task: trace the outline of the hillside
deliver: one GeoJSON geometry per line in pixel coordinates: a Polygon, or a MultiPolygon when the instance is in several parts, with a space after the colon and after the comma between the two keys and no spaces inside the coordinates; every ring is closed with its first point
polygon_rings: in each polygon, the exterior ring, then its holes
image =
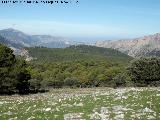
{"type": "Polygon", "coordinates": [[[0,35],[0,43],[6,45],[12,49],[13,51],[14,49],[14,54],[20,54],[21,52],[21,50],[22,46],[12,41],[9,41],[9,40],[5,38],[0,35]]]}
{"type": "Polygon", "coordinates": [[[32,46],[32,43],[33,45],[36,41],[31,38],[32,37],[28,35],[18,30],[17,30],[10,28],[8,29],[6,29],[0,30],[0,35],[7,39],[8,41],[16,43],[18,46],[16,47],[25,47],[23,46],[28,47],[32,46]]]}
{"type": "Polygon", "coordinates": [[[150,56],[160,56],[159,51],[160,53],[160,33],[157,33],[157,34],[146,36],[139,38],[138,38],[131,40],[125,40],[109,41],[98,41],[95,45],[99,47],[111,48],[116,49],[133,57],[150,56]]]}
{"type": "Polygon", "coordinates": [[[82,60],[88,59],[93,60],[106,60],[104,59],[113,60],[121,60],[128,61],[132,59],[132,58],[127,55],[120,52],[116,50],[108,48],[103,48],[92,46],[84,45],[81,45],[77,46],[71,46],[67,48],[61,49],[55,48],[49,49],[51,48],[37,47],[27,48],[29,52],[30,56],[34,57],[32,58],[37,58],[37,60],[42,61],[65,61],[82,60]]]}
{"type": "Polygon", "coordinates": [[[67,48],[49,48],[39,47],[25,48],[28,50],[30,57],[31,55],[34,59],[30,62],[30,67],[27,69],[31,71],[30,72],[34,83],[37,79],[37,83],[41,82],[43,87],[44,86],[57,88],[65,86],[72,86],[72,85],[81,87],[106,86],[111,86],[115,83],[113,79],[119,74],[124,73],[125,69],[125,67],[130,63],[128,62],[133,58],[116,50],[108,48],[103,48],[92,46],[84,45],[80,45],[76,46],[71,46],[67,48]]]}

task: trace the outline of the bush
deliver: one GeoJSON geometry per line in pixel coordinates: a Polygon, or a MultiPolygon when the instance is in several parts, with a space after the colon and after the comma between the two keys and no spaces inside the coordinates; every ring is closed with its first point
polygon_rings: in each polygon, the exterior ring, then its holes
{"type": "Polygon", "coordinates": [[[47,78],[49,79],[45,79],[41,81],[41,88],[44,89],[49,88],[47,89],[52,88],[61,88],[63,85],[63,81],[58,80],[53,78],[47,78]]]}
{"type": "Polygon", "coordinates": [[[80,85],[79,80],[76,78],[72,77],[70,78],[66,78],[64,81],[64,86],[68,86],[72,88],[75,87],[79,87],[80,85]]]}
{"type": "Polygon", "coordinates": [[[126,71],[124,72],[119,74],[115,77],[113,79],[114,83],[114,87],[132,87],[133,85],[133,83],[130,78],[126,71]]]}
{"type": "Polygon", "coordinates": [[[40,91],[41,87],[41,79],[31,79],[29,80],[30,86],[30,91],[33,91],[38,92],[39,89],[40,91]]]}
{"type": "Polygon", "coordinates": [[[155,83],[159,81],[160,81],[160,58],[158,57],[150,57],[146,58],[140,58],[135,60],[131,62],[130,66],[128,68],[128,72],[131,78],[131,79],[135,84],[135,86],[147,86],[154,82],[155,83]]]}

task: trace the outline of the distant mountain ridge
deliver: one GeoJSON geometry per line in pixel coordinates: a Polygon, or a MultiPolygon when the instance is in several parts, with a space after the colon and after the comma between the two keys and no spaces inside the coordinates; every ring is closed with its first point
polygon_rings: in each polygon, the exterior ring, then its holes
{"type": "Polygon", "coordinates": [[[8,29],[0,30],[0,35],[8,40],[8,41],[13,42],[19,45],[19,46],[16,47],[25,47],[23,46],[28,47],[32,46],[32,43],[33,45],[35,41],[33,40],[31,36],[24,33],[20,31],[10,28],[8,29]]]}
{"type": "Polygon", "coordinates": [[[13,50],[14,50],[14,53],[19,55],[21,52],[21,50],[22,46],[12,41],[10,41],[0,35],[0,43],[5,45],[9,47],[13,50]]]}
{"type": "Polygon", "coordinates": [[[19,50],[25,48],[23,47],[28,47],[41,46],[53,48],[64,48],[69,46],[73,43],[68,39],[63,37],[52,36],[48,35],[29,35],[22,32],[21,31],[10,28],[8,29],[0,30],[0,36],[4,38],[2,42],[2,38],[0,41],[0,43],[2,43],[8,45],[10,47],[16,49],[14,50],[19,50]]]}
{"type": "Polygon", "coordinates": [[[36,43],[36,46],[42,46],[50,48],[63,48],[68,47],[73,43],[71,41],[66,38],[62,37],[57,37],[49,35],[33,35],[32,37],[33,39],[38,41],[38,43],[36,43]]]}
{"type": "Polygon", "coordinates": [[[130,56],[134,57],[151,56],[160,56],[160,33],[157,33],[153,35],[146,36],[139,38],[129,40],[125,40],[109,41],[97,41],[95,45],[95,46],[108,48],[112,48],[120,51],[129,55],[130,56]]]}
{"type": "MultiPolygon", "coordinates": [[[[60,37],[48,35],[29,35],[22,32],[21,31],[10,28],[8,29],[0,30],[0,43],[2,43],[8,46],[14,50],[15,54],[21,54],[21,53],[25,47],[30,47],[41,46],[49,48],[64,48],[68,47],[72,45],[77,45],[84,44],[86,43],[80,43],[73,41],[69,40],[69,39],[64,37],[60,37]]],[[[157,33],[153,35],[146,36],[139,38],[128,40],[107,41],[100,41],[96,42],[95,46],[99,47],[112,48],[121,51],[121,52],[133,57],[152,56],[160,56],[160,33],[157,33]]]]}

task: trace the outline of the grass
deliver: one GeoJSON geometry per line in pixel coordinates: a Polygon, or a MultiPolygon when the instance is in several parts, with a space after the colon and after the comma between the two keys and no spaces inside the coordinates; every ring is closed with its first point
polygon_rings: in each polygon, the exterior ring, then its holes
{"type": "Polygon", "coordinates": [[[160,119],[160,88],[125,88],[121,89],[101,88],[92,88],[90,89],[62,89],[52,90],[48,93],[23,96],[16,95],[12,96],[0,96],[0,120],[65,120],[70,120],[74,119],[79,120],[91,120],[89,119],[98,120],[135,120],[133,119],[140,120],[156,120],[160,119]]]}

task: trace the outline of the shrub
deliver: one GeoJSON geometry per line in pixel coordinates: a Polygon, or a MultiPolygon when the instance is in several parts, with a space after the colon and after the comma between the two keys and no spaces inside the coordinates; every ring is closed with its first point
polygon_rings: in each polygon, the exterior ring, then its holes
{"type": "Polygon", "coordinates": [[[47,78],[49,79],[45,79],[41,81],[41,88],[45,89],[48,88],[48,89],[53,87],[54,88],[61,88],[63,85],[63,81],[58,80],[53,78],[47,78]]]}
{"type": "Polygon", "coordinates": [[[155,81],[160,81],[160,58],[158,57],[148,57],[146,58],[140,58],[135,60],[131,62],[130,66],[128,68],[128,72],[131,78],[131,79],[135,84],[135,86],[147,86],[154,82],[155,81]]]}
{"type": "Polygon", "coordinates": [[[68,86],[72,88],[75,87],[79,87],[80,85],[80,84],[77,78],[72,77],[70,78],[66,78],[64,81],[64,86],[68,86]]]}

